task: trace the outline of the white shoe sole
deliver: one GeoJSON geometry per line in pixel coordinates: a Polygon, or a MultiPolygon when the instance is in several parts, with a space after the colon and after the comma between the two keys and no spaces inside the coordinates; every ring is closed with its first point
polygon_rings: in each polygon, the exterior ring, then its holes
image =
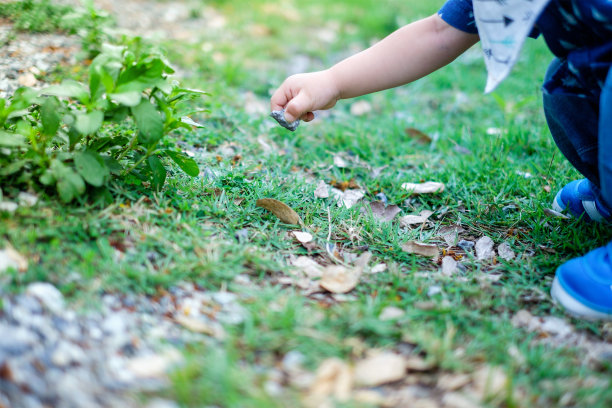
{"type": "Polygon", "coordinates": [[[612,314],[607,314],[588,307],[579,302],[570,295],[565,290],[559,282],[556,276],[552,284],[551,295],[553,299],[564,307],[568,313],[576,317],[592,321],[601,320],[612,321],[612,314]]]}
{"type": "Polygon", "coordinates": [[[561,201],[560,197],[561,195],[561,191],[559,191],[555,197],[552,204],[552,209],[557,212],[562,213],[565,211],[566,207],[561,205],[561,201]]]}

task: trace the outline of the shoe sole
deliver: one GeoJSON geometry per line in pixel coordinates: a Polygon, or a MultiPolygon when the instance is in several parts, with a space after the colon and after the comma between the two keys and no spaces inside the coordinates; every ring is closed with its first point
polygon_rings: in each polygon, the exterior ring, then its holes
{"type": "MultiPolygon", "coordinates": [[[[594,201],[582,201],[582,205],[584,210],[584,215],[580,216],[587,221],[592,221],[598,223],[609,223],[610,221],[605,218],[599,211],[594,201]]],[[[561,197],[561,189],[556,195],[552,203],[552,209],[557,212],[561,213],[565,213],[567,206],[562,202],[561,197]]],[[[566,214],[573,218],[577,218],[569,210],[566,214]]]]}
{"type": "Polygon", "coordinates": [[[559,191],[556,195],[553,201],[552,205],[552,209],[557,212],[562,213],[564,212],[566,208],[563,204],[561,200],[561,191],[559,191]]]}
{"type": "Polygon", "coordinates": [[[599,321],[603,320],[608,321],[612,321],[612,314],[609,314],[598,311],[584,305],[571,296],[562,286],[555,276],[552,286],[551,293],[553,300],[563,306],[568,313],[573,316],[579,318],[591,321],[599,321]]]}

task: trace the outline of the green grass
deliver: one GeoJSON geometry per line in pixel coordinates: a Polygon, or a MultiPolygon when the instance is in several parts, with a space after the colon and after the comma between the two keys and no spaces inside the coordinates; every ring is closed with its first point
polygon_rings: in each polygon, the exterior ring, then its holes
{"type": "MultiPolygon", "coordinates": [[[[578,176],[553,145],[542,114],[539,87],[550,56],[542,40],[529,41],[511,77],[492,95],[482,95],[486,74],[478,48],[429,77],[408,86],[363,97],[375,108],[372,113],[355,119],[348,114],[351,101],[341,101],[329,116],[291,133],[273,125],[267,116],[246,114],[243,94],[250,90],[263,102],[290,71],[294,53],[308,59],[307,70],[325,67],[406,22],[435,12],[439,4],[393,1],[382,6],[373,0],[284,2],[271,8],[270,2],[233,0],[205,2],[227,18],[224,29],[203,29],[194,43],[164,43],[170,61],[188,72],[185,83],[212,93],[203,103],[211,113],[199,118],[207,127],[181,136],[187,149],[194,152],[203,172],[196,180],[175,173],[162,194],[155,194],[138,181],[114,184],[113,204],[105,206],[80,203],[70,207],[48,200],[34,209],[20,208],[14,216],[0,213],[0,237],[31,259],[28,272],[10,274],[9,289],[19,292],[29,281],[46,280],[54,283],[77,304],[89,304],[100,291],[126,291],[151,294],[186,279],[212,289],[226,285],[241,295],[250,315],[243,324],[228,328],[229,338],[220,346],[192,344],[185,350],[189,363],[172,375],[173,387],[167,392],[185,406],[262,407],[299,405],[297,389],[273,399],[264,392],[263,368],[274,367],[286,352],[297,350],[306,356],[306,366],[313,371],[323,359],[336,356],[348,361],[362,356],[355,344],[386,349],[409,343],[437,365],[439,372],[470,372],[484,362],[502,367],[526,396],[520,400],[507,399],[505,406],[557,406],[568,391],[574,394],[575,406],[607,407],[612,403],[611,366],[592,368],[583,363],[583,351],[532,343],[535,335],[514,328],[509,321],[518,310],[526,309],[535,315],[566,316],[547,297],[531,303],[524,298],[536,291],[547,294],[557,265],[609,241],[612,236],[606,227],[547,218],[543,211],[561,186],[578,176]],[[262,196],[282,200],[299,213],[321,243],[326,240],[330,210],[334,240],[347,251],[358,253],[367,247],[377,261],[389,264],[388,272],[368,276],[355,290],[356,301],[341,303],[315,301],[274,283],[286,268],[288,255],[306,255],[307,251],[285,236],[290,228],[254,205],[262,196]],[[400,251],[401,244],[414,239],[439,243],[438,228],[458,223],[472,236],[490,235],[496,243],[509,242],[518,254],[533,254],[518,261],[494,265],[504,275],[499,283],[484,284],[476,278],[492,268],[470,259],[462,279],[439,277],[436,264],[400,251]],[[407,214],[425,209],[436,210],[434,230],[402,230],[396,223],[383,224],[360,212],[360,206],[347,210],[328,200],[314,199],[314,180],[354,180],[368,192],[368,200],[381,191],[407,214]],[[443,181],[447,190],[439,196],[410,198],[400,184],[421,180],[443,181]],[[367,167],[333,168],[332,155],[341,152],[358,157],[372,168],[387,166],[376,178],[367,167]],[[433,144],[423,147],[405,134],[405,127],[416,127],[435,138],[433,144]],[[377,317],[385,306],[396,306],[407,312],[398,322],[382,321],[377,317]],[[234,283],[233,277],[249,274],[256,286],[248,288],[234,283]],[[318,31],[332,27],[339,33],[330,41],[317,36],[318,31]],[[223,148],[232,142],[241,158],[235,164],[223,148]],[[261,136],[278,147],[267,152],[256,139],[261,136]],[[426,295],[430,286],[439,284],[443,293],[430,298],[426,295]],[[584,385],[583,378],[601,378],[604,385],[584,385]],[[522,363],[508,353],[513,346],[525,357],[522,363]],[[246,228],[248,239],[237,241],[235,233],[246,228]],[[486,133],[489,128],[501,128],[503,135],[486,133]],[[455,152],[457,145],[470,150],[468,155],[455,152]],[[416,307],[424,302],[434,302],[428,310],[416,307]]],[[[580,330],[596,338],[604,339],[606,326],[569,319],[580,330]]],[[[16,192],[3,186],[5,196],[16,192]]]]}

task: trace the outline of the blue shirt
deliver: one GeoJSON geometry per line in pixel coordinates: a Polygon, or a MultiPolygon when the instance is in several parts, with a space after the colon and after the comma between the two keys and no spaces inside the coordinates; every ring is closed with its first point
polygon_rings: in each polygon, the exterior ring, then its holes
{"type": "MultiPolygon", "coordinates": [[[[542,35],[553,54],[567,62],[562,70],[544,86],[550,92],[569,92],[598,98],[612,63],[612,0],[551,0],[536,21],[531,37],[542,35]]],[[[478,30],[475,23],[472,0],[447,0],[438,13],[443,20],[455,28],[468,33],[477,34],[478,30]]]]}

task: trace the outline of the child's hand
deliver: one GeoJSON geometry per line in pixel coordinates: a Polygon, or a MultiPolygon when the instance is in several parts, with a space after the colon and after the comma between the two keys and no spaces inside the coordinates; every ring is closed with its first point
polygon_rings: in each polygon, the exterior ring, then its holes
{"type": "Polygon", "coordinates": [[[294,75],[286,79],[280,87],[273,95],[271,99],[271,107],[272,111],[285,109],[285,119],[290,123],[298,119],[308,122],[314,119],[313,111],[332,108],[338,100],[340,95],[332,75],[329,70],[324,71],[294,75]]]}

